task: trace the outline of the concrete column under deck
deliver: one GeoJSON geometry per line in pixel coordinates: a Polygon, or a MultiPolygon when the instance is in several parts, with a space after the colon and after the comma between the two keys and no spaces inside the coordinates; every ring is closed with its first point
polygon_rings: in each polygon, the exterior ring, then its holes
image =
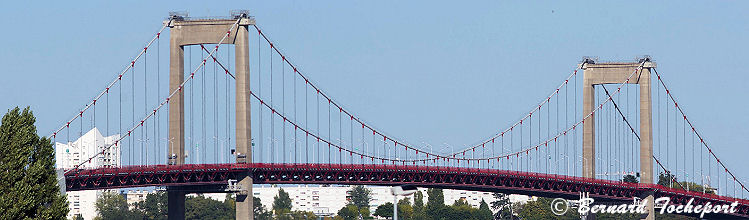
{"type": "MultiPolygon", "coordinates": [[[[587,60],[580,65],[584,71],[583,84],[583,110],[582,115],[585,117],[598,107],[595,102],[595,85],[628,83],[629,84],[638,84],[640,88],[640,183],[653,184],[653,153],[651,88],[650,69],[656,67],[656,64],[648,59],[634,63],[597,63],[587,60]],[[638,69],[642,63],[642,70],[638,69]]],[[[583,128],[583,177],[590,178],[595,178],[595,113],[585,120],[583,128]]],[[[642,196],[648,200],[648,215],[644,218],[649,219],[655,219],[652,193],[648,193],[642,196]]],[[[593,219],[595,216],[590,215],[587,219],[593,219]]]]}
{"type": "MultiPolygon", "coordinates": [[[[238,163],[251,163],[251,146],[249,80],[249,52],[248,27],[255,24],[254,20],[246,14],[241,14],[232,19],[199,19],[191,20],[176,16],[167,21],[170,28],[170,92],[175,91],[184,81],[185,74],[189,77],[190,72],[185,72],[184,65],[184,46],[204,44],[235,44],[236,50],[236,75],[236,147],[238,163]],[[229,30],[230,35],[221,41],[229,30]],[[239,21],[238,25],[233,25],[239,21]]],[[[180,90],[169,100],[169,155],[168,164],[173,165],[185,164],[184,148],[184,92],[180,90]]],[[[236,219],[253,219],[252,188],[252,179],[248,173],[238,179],[239,187],[243,190],[237,194],[236,219]]],[[[168,219],[185,219],[185,197],[186,191],[167,188],[168,200],[168,219]]]]}
{"type": "MultiPolygon", "coordinates": [[[[180,90],[175,95],[170,98],[169,105],[169,112],[168,131],[169,135],[168,158],[168,165],[175,165],[184,164],[185,159],[184,154],[184,92],[180,90]]],[[[184,47],[178,43],[178,39],[173,36],[170,39],[170,61],[169,92],[179,89],[180,85],[184,82],[184,47]]],[[[167,191],[168,203],[168,208],[167,213],[169,219],[185,219],[185,193],[177,191],[167,191]]]]}
{"type": "MultiPolygon", "coordinates": [[[[249,63],[248,26],[240,26],[236,32],[237,40],[235,41],[236,87],[236,105],[235,109],[236,117],[236,137],[237,163],[251,163],[252,158],[251,143],[251,127],[250,120],[251,116],[250,101],[250,82],[249,63]]],[[[252,189],[253,181],[248,172],[244,175],[237,178],[241,189],[236,198],[236,219],[254,219],[252,189]]]]}

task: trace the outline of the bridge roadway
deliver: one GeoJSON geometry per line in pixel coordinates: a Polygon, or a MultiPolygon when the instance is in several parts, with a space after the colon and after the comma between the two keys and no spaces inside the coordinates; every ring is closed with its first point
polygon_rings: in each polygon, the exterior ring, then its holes
{"type": "Polygon", "coordinates": [[[650,191],[655,191],[655,198],[666,196],[671,198],[671,204],[686,204],[690,198],[694,198],[693,205],[709,203],[714,204],[729,204],[738,200],[738,209],[737,213],[706,216],[723,219],[728,218],[749,218],[749,200],[675,189],[653,184],[641,184],[561,175],[491,169],[463,168],[440,166],[394,165],[372,164],[294,164],[264,163],[233,164],[200,164],[129,166],[68,171],[65,175],[67,191],[157,186],[165,186],[174,189],[181,188],[189,192],[223,192],[231,179],[236,180],[240,174],[250,171],[255,184],[333,184],[356,185],[400,185],[407,184],[422,187],[497,192],[554,198],[578,199],[581,192],[586,192],[598,202],[614,202],[629,203],[636,197],[650,191]]]}

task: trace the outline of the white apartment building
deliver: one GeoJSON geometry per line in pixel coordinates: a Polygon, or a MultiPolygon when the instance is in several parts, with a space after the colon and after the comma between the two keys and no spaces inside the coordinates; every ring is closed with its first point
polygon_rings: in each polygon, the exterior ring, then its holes
{"type": "MultiPolygon", "coordinates": [[[[55,143],[56,165],[56,169],[68,169],[72,168],[98,153],[104,150],[103,154],[97,156],[90,161],[82,164],[81,168],[91,167],[114,166],[119,166],[121,162],[120,158],[121,154],[119,146],[115,146],[105,149],[114,143],[120,137],[119,135],[105,136],[96,128],[93,128],[78,139],[72,142],[64,143],[55,143]]],[[[77,215],[81,215],[85,219],[93,219],[97,215],[95,206],[96,198],[105,190],[89,190],[85,191],[66,192],[70,210],[66,218],[71,219],[77,215]]]]}
{"type": "MultiPolygon", "coordinates": [[[[145,189],[123,190],[120,192],[125,198],[129,206],[132,208],[134,207],[136,203],[145,201],[148,195],[157,191],[164,191],[163,187],[153,190],[154,189],[149,190],[145,189]]],[[[185,195],[188,197],[195,197],[200,196],[222,202],[225,201],[227,194],[225,193],[194,193],[185,195]]]]}
{"type": "Polygon", "coordinates": [[[152,193],[152,191],[146,190],[137,189],[135,190],[129,190],[125,192],[121,192],[121,194],[125,197],[126,201],[131,208],[133,208],[134,207],[136,203],[145,201],[147,196],[147,195],[152,193]]]}

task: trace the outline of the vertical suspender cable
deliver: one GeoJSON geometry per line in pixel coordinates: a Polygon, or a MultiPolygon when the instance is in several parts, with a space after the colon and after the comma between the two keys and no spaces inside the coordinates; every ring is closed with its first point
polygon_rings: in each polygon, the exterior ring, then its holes
{"type": "MultiPolygon", "coordinates": [[[[284,115],[286,114],[285,109],[285,102],[286,104],[285,95],[285,89],[286,85],[285,78],[285,66],[283,62],[285,58],[282,56],[281,64],[282,70],[281,77],[282,81],[281,86],[282,90],[281,105],[281,111],[284,115]]],[[[287,163],[286,156],[288,153],[286,150],[286,142],[287,144],[286,135],[286,127],[285,118],[281,118],[285,121],[282,121],[282,147],[283,153],[281,153],[282,161],[283,163],[287,163]]]]}
{"type": "Polygon", "coordinates": [[[675,159],[674,179],[675,181],[679,181],[677,179],[679,171],[678,168],[679,168],[678,153],[679,147],[678,140],[678,115],[676,114],[676,110],[674,106],[675,111],[674,118],[674,161],[675,159]]]}
{"type": "MultiPolygon", "coordinates": [[[[353,120],[350,116],[350,147],[351,151],[354,151],[354,147],[353,130],[353,120]]],[[[353,155],[350,154],[350,163],[353,164],[353,155]]]]}
{"type": "MultiPolygon", "coordinates": [[[[214,66],[213,71],[213,82],[214,80],[213,90],[214,98],[213,102],[214,107],[213,111],[214,125],[213,124],[214,130],[214,144],[213,142],[214,148],[214,163],[219,163],[219,158],[218,145],[219,137],[218,130],[219,126],[218,111],[218,84],[217,77],[218,79],[217,70],[217,64],[216,59],[217,58],[213,57],[214,63],[213,61],[214,66]]],[[[250,145],[250,152],[252,148],[250,145]]]]}
{"type": "MultiPolygon", "coordinates": [[[[669,148],[671,148],[671,146],[669,144],[669,140],[668,135],[670,134],[668,131],[670,127],[669,124],[670,124],[669,119],[670,118],[668,112],[672,110],[669,109],[671,108],[670,105],[666,105],[666,121],[665,119],[666,125],[666,167],[671,167],[669,166],[671,163],[671,155],[669,152],[669,148]]],[[[670,178],[672,177],[667,177],[669,178],[668,183],[669,183],[668,186],[671,187],[671,184],[672,182],[670,178]]]]}
{"type": "MultiPolygon", "coordinates": [[[[316,117],[317,129],[318,133],[322,133],[322,131],[320,129],[320,101],[319,96],[320,98],[319,92],[316,92],[316,117]]],[[[316,163],[322,163],[321,157],[319,138],[316,142],[316,148],[317,158],[316,163]]]]}
{"type": "MultiPolygon", "coordinates": [[[[601,115],[603,120],[605,132],[603,135],[605,135],[605,143],[606,157],[606,162],[605,166],[606,168],[606,172],[605,179],[610,179],[611,175],[610,169],[611,165],[610,154],[610,141],[611,135],[610,137],[611,121],[610,112],[608,108],[604,109],[602,109],[601,115]]],[[[605,84],[602,84],[600,87],[605,88],[605,84]]],[[[603,159],[603,154],[602,157],[603,159]]]]}
{"type": "MultiPolygon", "coordinates": [[[[271,162],[275,163],[278,162],[276,158],[275,149],[275,134],[274,136],[275,130],[274,115],[272,111],[270,116],[271,116],[270,120],[271,124],[271,162]]],[[[272,44],[270,46],[269,53],[270,83],[270,105],[273,106],[273,67],[273,63],[272,44]]]]}
{"type": "MultiPolygon", "coordinates": [[[[339,115],[338,119],[339,125],[338,129],[339,131],[339,137],[338,135],[339,141],[339,146],[343,146],[342,127],[342,110],[339,106],[339,115]]],[[[339,154],[338,160],[339,164],[339,166],[342,166],[342,163],[343,161],[341,148],[338,148],[339,154]]]]}
{"type": "MultiPolygon", "coordinates": [[[[193,122],[194,116],[194,81],[190,79],[190,93],[189,97],[190,101],[189,108],[190,108],[189,115],[190,115],[189,120],[190,134],[189,141],[190,139],[189,145],[190,143],[189,148],[192,152],[188,152],[194,155],[191,156],[187,156],[190,158],[191,163],[196,163],[196,159],[197,155],[194,149],[195,145],[194,126],[193,122]]],[[[192,67],[191,63],[192,59],[192,47],[188,47],[189,58],[188,61],[188,68],[192,67]]],[[[189,77],[193,77],[192,75],[189,77]]]]}
{"type": "MultiPolygon", "coordinates": [[[[564,84],[565,88],[565,127],[569,126],[568,117],[569,113],[568,112],[568,86],[568,82],[566,79],[564,84]]],[[[565,142],[565,150],[566,160],[567,164],[565,174],[569,176],[570,175],[569,168],[570,159],[568,151],[569,143],[568,137],[565,132],[564,138],[565,142]]],[[[572,158],[573,163],[575,159],[574,154],[572,158]]]]}
{"type": "MultiPolygon", "coordinates": [[[[308,103],[309,99],[308,94],[309,88],[306,86],[308,85],[305,80],[305,127],[308,131],[309,129],[309,117],[308,112],[309,114],[308,107],[308,103]]],[[[306,164],[309,164],[309,146],[308,141],[309,143],[309,137],[307,136],[305,136],[305,160],[306,164]]]]}
{"type": "MultiPolygon", "coordinates": [[[[160,125],[161,121],[159,117],[160,113],[158,113],[155,118],[156,122],[155,137],[156,135],[156,148],[157,150],[155,158],[156,158],[155,163],[155,164],[159,164],[160,162],[159,158],[161,158],[160,132],[160,125]]],[[[157,96],[157,100],[161,100],[160,91],[161,91],[160,86],[160,36],[157,35],[157,84],[156,82],[157,86],[156,92],[157,96]]]]}
{"type": "MultiPolygon", "coordinates": [[[[330,111],[330,99],[328,99],[328,138],[331,140],[329,141],[333,141],[333,136],[330,132],[330,125],[331,119],[330,121],[331,116],[330,111]]],[[[330,152],[330,142],[328,142],[328,167],[333,161],[332,155],[330,152]]]]}
{"type": "MultiPolygon", "coordinates": [[[[92,117],[91,116],[92,124],[92,129],[95,128],[96,128],[96,103],[94,100],[93,104],[92,117]]],[[[98,144],[96,150],[98,151],[99,149],[98,148],[98,144]]]]}
{"type": "MultiPolygon", "coordinates": [[[[144,165],[148,165],[148,151],[144,150],[148,148],[147,143],[148,145],[148,133],[147,124],[144,124],[142,129],[141,130],[141,139],[142,137],[143,141],[141,144],[141,151],[143,154],[144,159],[145,157],[145,161],[144,165]],[[144,148],[145,145],[145,149],[144,148]]],[[[147,69],[148,69],[147,62],[148,57],[147,54],[147,49],[144,49],[145,53],[144,54],[144,69],[143,67],[144,75],[144,114],[147,114],[148,109],[147,104],[148,93],[147,92],[147,76],[148,78],[147,69]]]]}
{"type": "MultiPolygon", "coordinates": [[[[201,83],[201,136],[201,142],[203,149],[202,155],[203,157],[202,163],[208,163],[207,160],[208,160],[207,155],[208,150],[206,132],[206,94],[206,86],[205,82],[206,76],[205,74],[206,68],[202,68],[201,83]]],[[[201,60],[208,59],[201,50],[201,60]]]]}
{"type": "MultiPolygon", "coordinates": [[[[118,125],[118,133],[121,137],[122,135],[122,87],[123,85],[121,77],[117,78],[120,82],[118,85],[119,92],[118,93],[119,97],[118,102],[119,100],[118,109],[118,116],[119,120],[118,125]]],[[[123,145],[120,142],[119,144],[120,152],[122,152],[123,145]]],[[[122,164],[121,160],[119,165],[121,166],[122,164]]],[[[69,143],[69,139],[68,137],[68,141],[69,143]]],[[[121,154],[120,157],[121,159],[121,154]]]]}
{"type": "MultiPolygon", "coordinates": [[[[230,152],[229,147],[230,149],[230,125],[229,114],[230,116],[229,110],[230,106],[229,101],[229,73],[224,74],[225,78],[225,93],[224,97],[225,103],[224,108],[225,106],[225,134],[226,138],[225,142],[226,149],[221,149],[224,150],[223,155],[227,158],[223,160],[224,163],[231,163],[228,152],[230,152]]],[[[227,45],[227,60],[228,66],[227,68],[231,69],[231,46],[227,45]]],[[[254,145],[254,140],[251,138],[250,146],[252,150],[258,149],[254,145]]],[[[258,155],[251,151],[253,155],[260,159],[262,155],[258,155]]],[[[263,137],[259,136],[261,137],[257,139],[261,139],[263,137]]],[[[252,161],[258,161],[257,159],[252,161]]],[[[262,118],[261,114],[260,117],[258,118],[262,118]]],[[[259,71],[257,74],[259,75],[259,71]]]]}
{"type": "MultiPolygon", "coordinates": [[[[523,133],[524,127],[522,122],[521,120],[520,133],[520,139],[519,150],[522,150],[524,147],[523,143],[524,137],[523,133]]],[[[523,162],[521,156],[523,155],[520,153],[518,153],[516,159],[517,157],[518,167],[518,171],[524,171],[523,166],[523,162]]]]}
{"type": "MultiPolygon", "coordinates": [[[[133,67],[131,69],[132,80],[131,81],[131,88],[132,92],[131,101],[131,108],[132,106],[131,113],[131,120],[134,124],[135,122],[135,117],[134,119],[135,109],[135,75],[134,71],[135,69],[134,64],[136,63],[132,62],[133,67]]],[[[134,164],[132,161],[134,160],[134,156],[133,154],[134,148],[132,139],[129,139],[128,141],[130,145],[130,165],[134,164]]],[[[130,136],[129,132],[127,135],[130,136]]]]}
{"type": "MultiPolygon", "coordinates": [[[[258,162],[262,162],[265,157],[263,154],[263,150],[265,147],[263,140],[265,138],[263,134],[264,129],[263,124],[264,119],[264,114],[262,106],[258,105],[260,114],[259,121],[259,146],[260,161],[258,162]]],[[[261,63],[262,65],[261,58],[261,49],[260,51],[261,41],[260,35],[258,32],[258,48],[257,46],[258,54],[258,65],[257,63],[258,69],[257,73],[258,77],[258,93],[261,98],[262,96],[262,86],[263,82],[262,80],[261,63]]]]}
{"type": "MultiPolygon", "coordinates": [[[[292,85],[294,95],[293,96],[293,100],[294,118],[296,121],[297,117],[297,102],[296,98],[297,94],[296,83],[296,76],[294,76],[292,77],[293,87],[292,85]]],[[[297,159],[298,154],[297,151],[297,130],[295,125],[294,134],[294,162],[295,164],[298,162],[297,159]]]]}
{"type": "MultiPolygon", "coordinates": [[[[108,136],[110,135],[110,131],[109,116],[109,89],[107,89],[106,94],[106,130],[105,135],[108,136]]],[[[54,141],[53,139],[53,143],[55,143],[54,141]]],[[[113,162],[115,161],[111,161],[109,162],[113,162]]],[[[111,163],[108,165],[112,165],[111,163]]]]}
{"type": "Polygon", "coordinates": [[[656,82],[657,98],[657,108],[658,114],[656,114],[658,118],[658,123],[657,121],[658,127],[657,131],[658,145],[658,155],[661,159],[662,157],[662,136],[660,135],[662,127],[661,122],[662,115],[661,114],[661,104],[662,106],[661,99],[661,95],[660,84],[656,82]]]}
{"type": "MultiPolygon", "coordinates": [[[[573,166],[574,176],[576,176],[577,170],[576,165],[577,151],[577,147],[576,143],[577,143],[576,129],[573,129],[573,149],[574,153],[573,154],[575,157],[575,162],[573,166]]],[[[575,70],[573,74],[574,76],[574,100],[575,98],[574,105],[574,113],[577,113],[577,70],[575,70]]],[[[576,116],[572,116],[574,117],[576,122],[576,116]]]]}
{"type": "MultiPolygon", "coordinates": [[[[682,160],[683,166],[683,173],[685,174],[684,179],[684,181],[687,181],[687,177],[688,175],[686,171],[686,147],[686,121],[684,120],[682,120],[682,150],[683,162],[682,160]]],[[[687,186],[689,186],[688,183],[687,186]]]]}

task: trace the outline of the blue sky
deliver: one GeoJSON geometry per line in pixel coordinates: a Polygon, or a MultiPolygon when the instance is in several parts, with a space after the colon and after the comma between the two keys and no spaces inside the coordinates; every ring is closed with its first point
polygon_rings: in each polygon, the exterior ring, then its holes
{"type": "Polygon", "coordinates": [[[55,1],[27,3],[18,1],[4,4],[0,9],[3,31],[0,40],[5,43],[0,55],[1,80],[0,109],[30,105],[37,115],[39,132],[46,135],[74,114],[111,80],[161,25],[169,11],[187,11],[194,16],[225,16],[233,9],[249,9],[259,24],[309,76],[337,100],[375,126],[413,143],[427,142],[460,145],[474,143],[517,120],[551,91],[572,71],[583,56],[596,56],[603,60],[629,60],[642,55],[652,56],[681,105],[721,158],[746,182],[749,177],[745,157],[749,152],[745,138],[749,131],[749,119],[746,115],[748,82],[749,20],[746,2],[568,2],[480,1],[469,3],[454,1],[328,1],[244,1],[240,3],[224,1],[164,2],[141,1],[129,2],[90,1],[75,3],[55,1]]]}

